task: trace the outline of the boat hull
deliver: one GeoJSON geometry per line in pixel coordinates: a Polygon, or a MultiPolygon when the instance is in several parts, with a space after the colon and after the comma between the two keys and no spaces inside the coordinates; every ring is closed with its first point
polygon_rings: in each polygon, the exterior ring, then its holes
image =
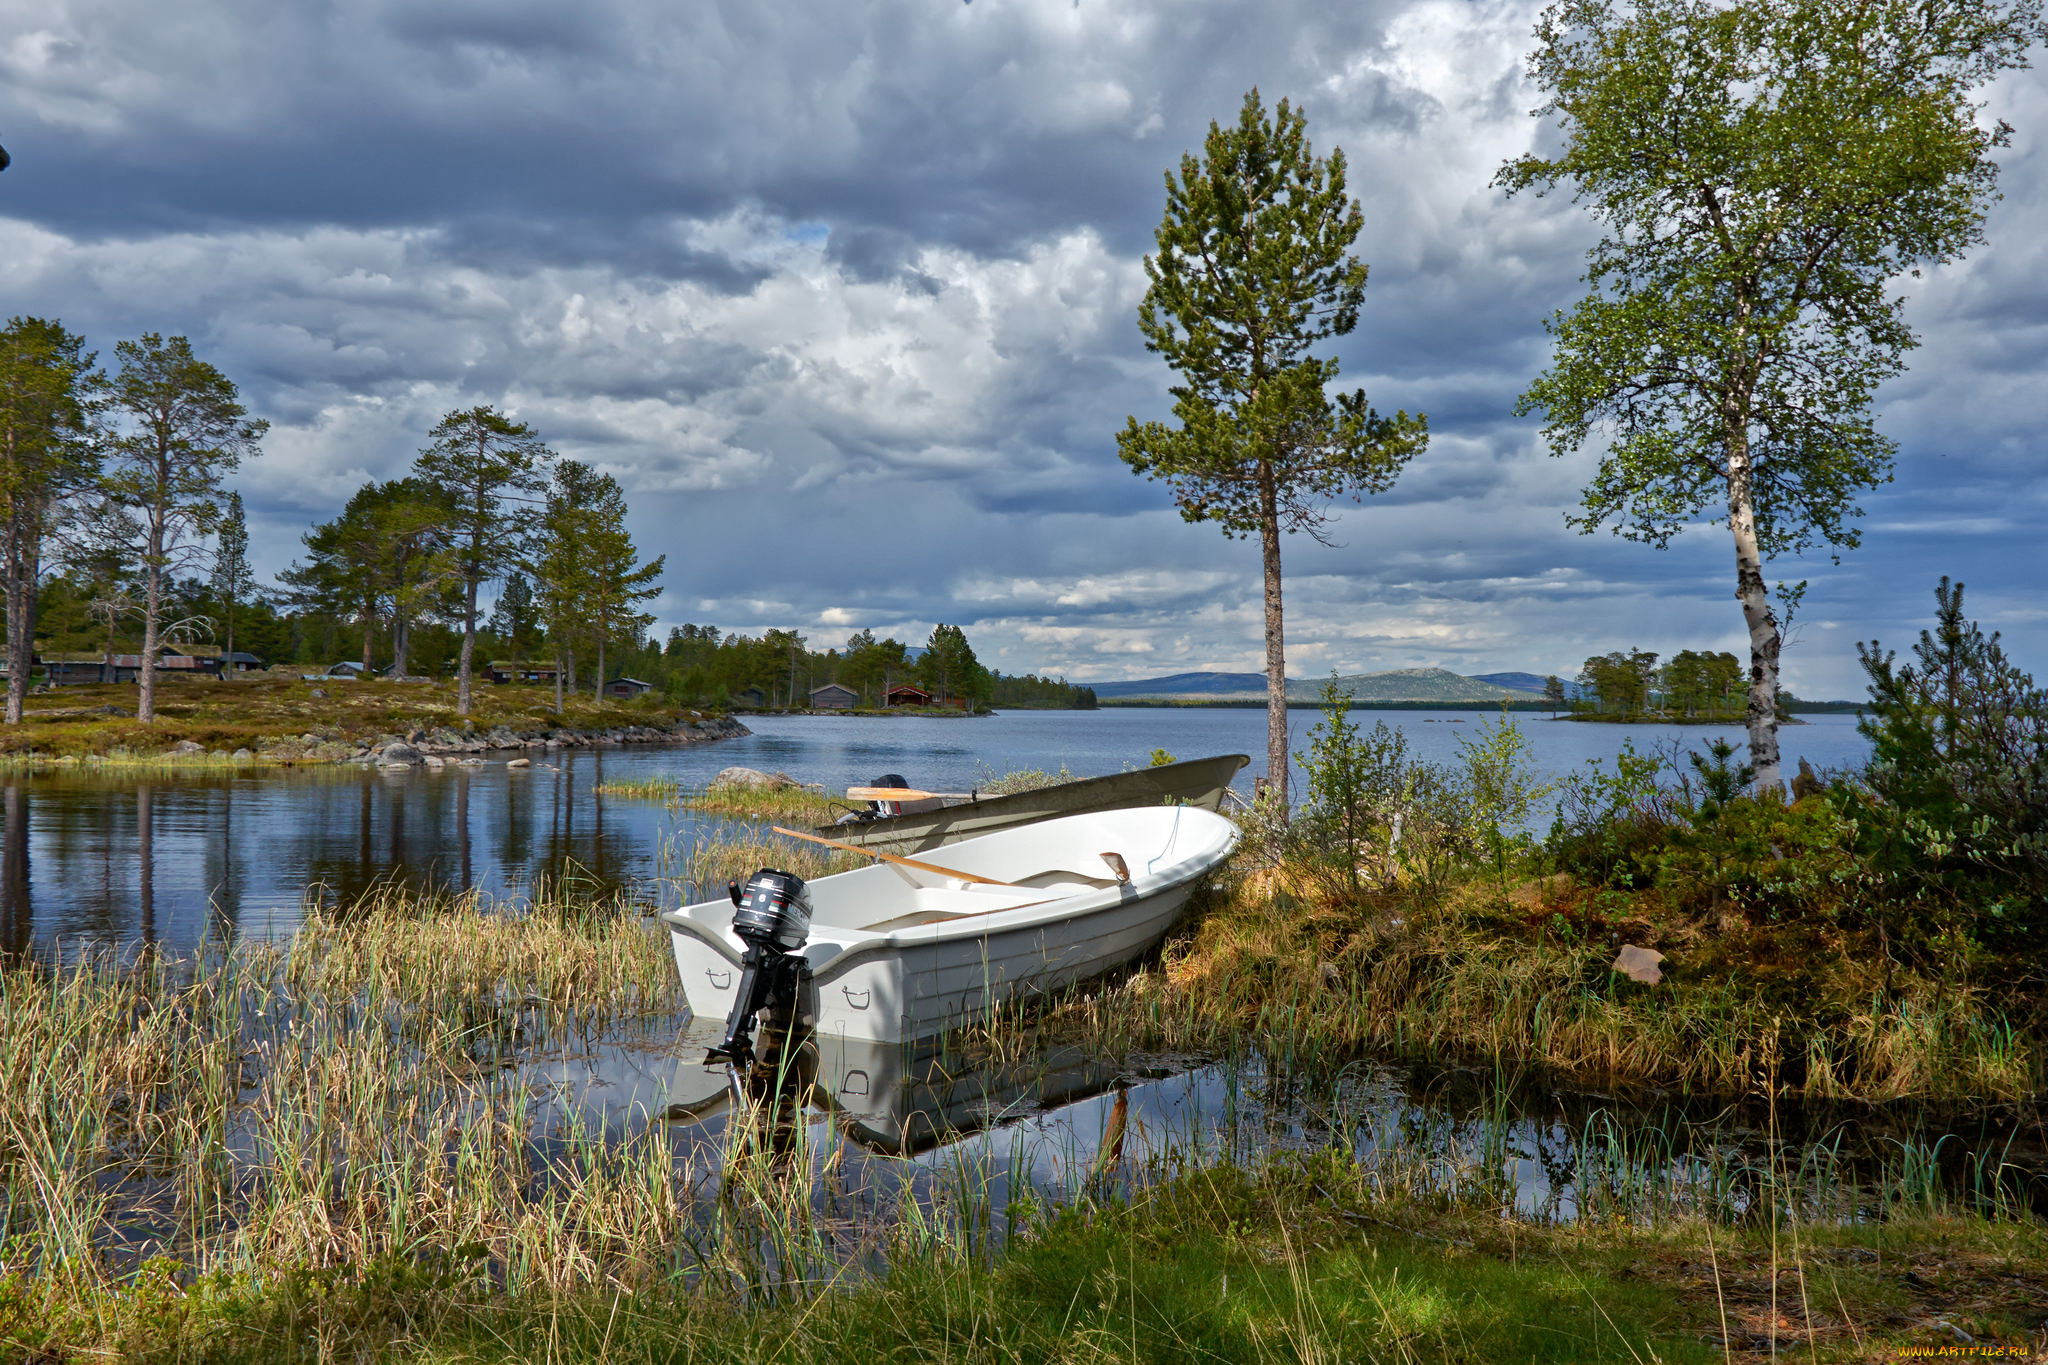
{"type": "MultiPolygon", "coordinates": [[[[1020,864],[1017,846],[1039,837],[1056,844],[1063,826],[1074,827],[1080,843],[1056,856],[1073,865],[1090,857],[1075,850],[1111,843],[1120,824],[1168,831],[1156,854],[1130,838],[1121,841],[1138,871],[1131,881],[1090,886],[986,915],[957,916],[885,932],[841,931],[817,923],[805,952],[812,962],[811,996],[804,1004],[818,1038],[875,1042],[916,1041],[989,1021],[1001,1010],[1126,966],[1159,945],[1202,877],[1225,860],[1236,845],[1236,827],[1213,813],[1171,807],[1089,816],[1008,832],[954,846],[964,869],[1000,877],[1021,877],[1020,864]],[[1183,827],[1199,827],[1181,844],[1183,827]]],[[[688,1006],[695,1016],[721,1020],[731,1012],[738,987],[742,946],[729,932],[729,916],[711,902],[664,914],[688,1006]]],[[[895,868],[874,867],[814,881],[811,888],[819,905],[889,896],[895,868]]],[[[910,894],[898,883],[892,894],[910,894]]]]}

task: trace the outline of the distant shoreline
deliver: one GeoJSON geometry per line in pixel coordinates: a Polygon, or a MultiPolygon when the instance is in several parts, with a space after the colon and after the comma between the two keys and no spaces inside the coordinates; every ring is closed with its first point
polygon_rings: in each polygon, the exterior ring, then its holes
{"type": "MultiPolygon", "coordinates": [[[[1543,701],[1421,701],[1389,701],[1352,699],[1349,703],[1350,709],[1499,711],[1504,706],[1516,712],[1547,712],[1553,709],[1543,701]]],[[[1266,709],[1266,699],[1234,699],[1098,698],[1098,709],[1127,707],[1165,709],[1247,708],[1266,709]]],[[[1322,710],[1324,704],[1318,700],[1290,698],[1287,703],[1289,709],[1322,710]]]]}
{"type": "MultiPolygon", "coordinates": [[[[1604,723],[1692,724],[1726,726],[1743,724],[1743,719],[1690,719],[1661,715],[1637,716],[1625,722],[1618,716],[1570,712],[1541,701],[1391,701],[1351,699],[1349,710],[1445,710],[1495,712],[1505,708],[1516,713],[1552,714],[1556,719],[1604,723]]],[[[1263,699],[1174,699],[1116,698],[1098,700],[1098,708],[1211,709],[1221,708],[1264,709],[1268,703],[1263,699]]],[[[1867,704],[1847,701],[1798,702],[1787,705],[1789,714],[1855,714],[1867,709],[1867,704]]],[[[1324,710],[1321,701],[1289,698],[1287,709],[1324,710]]]]}

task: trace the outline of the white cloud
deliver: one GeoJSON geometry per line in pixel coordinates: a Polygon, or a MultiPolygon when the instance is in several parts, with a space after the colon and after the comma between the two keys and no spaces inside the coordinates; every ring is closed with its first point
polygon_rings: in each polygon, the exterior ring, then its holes
{"type": "MultiPolygon", "coordinates": [[[[1663,554],[1563,526],[1595,454],[1552,461],[1510,406],[1546,357],[1540,319],[1573,297],[1591,225],[1568,201],[1502,198],[1494,168],[1538,139],[1522,65],[1537,5],[1527,2],[1044,5],[1023,0],[778,6],[426,1],[330,8],[233,1],[53,0],[0,10],[0,126],[18,163],[0,179],[0,276],[11,310],[59,315],[101,347],[145,329],[187,333],[274,423],[265,456],[243,470],[262,567],[274,573],[362,479],[398,474],[448,407],[495,401],[626,484],[641,545],[671,558],[664,610],[738,630],[804,624],[823,639],[867,625],[920,641],[936,620],[963,623],[990,662],[1081,677],[1260,665],[1261,628],[1256,548],[1185,523],[1116,461],[1114,436],[1127,415],[1163,416],[1169,375],[1133,325],[1165,171],[1253,86],[1302,103],[1317,147],[1346,150],[1373,273],[1361,326],[1339,354],[1379,407],[1428,411],[1433,445],[1391,494],[1340,512],[1328,550],[1297,536],[1285,548],[1293,671],[1422,665],[1557,670],[1612,647],[1741,646],[1723,527],[1703,523],[1663,554]]],[[[2048,77],[2030,72],[2000,82],[1991,110],[2019,128],[1984,247],[1906,287],[1925,345],[1883,397],[1883,425],[1903,442],[1900,484],[1871,496],[1863,551],[1774,568],[1773,577],[1808,577],[1816,629],[1787,663],[1801,692],[1852,693],[1855,637],[1905,638],[1925,620],[1933,577],[1953,571],[2023,659],[2048,673],[2048,621],[2032,603],[2048,573],[2041,363],[2048,350],[2048,247],[2040,238],[2048,77]]]]}

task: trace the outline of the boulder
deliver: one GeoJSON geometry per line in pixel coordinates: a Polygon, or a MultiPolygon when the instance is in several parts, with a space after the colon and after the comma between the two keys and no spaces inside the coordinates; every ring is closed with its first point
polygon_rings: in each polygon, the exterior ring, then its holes
{"type": "Polygon", "coordinates": [[[754,789],[779,790],[800,785],[787,774],[778,772],[772,774],[744,767],[735,766],[723,769],[714,776],[710,785],[754,789]]]}
{"type": "Polygon", "coordinates": [[[408,743],[400,741],[386,744],[378,753],[379,760],[386,766],[412,766],[421,764],[425,757],[419,749],[408,743]]]}
{"type": "Polygon", "coordinates": [[[184,756],[193,756],[205,754],[205,746],[194,740],[186,739],[178,742],[170,751],[174,754],[184,756]]]}
{"type": "Polygon", "coordinates": [[[1661,966],[1664,956],[1661,952],[1632,945],[1623,945],[1610,969],[1614,972],[1646,985],[1656,985],[1661,983],[1662,977],[1661,966]]]}
{"type": "Polygon", "coordinates": [[[529,769],[532,765],[532,759],[520,757],[508,760],[506,766],[511,769],[529,769]]]}
{"type": "Polygon", "coordinates": [[[238,763],[245,763],[254,761],[255,755],[248,747],[242,747],[234,751],[231,758],[238,763]]]}
{"type": "Polygon", "coordinates": [[[443,769],[446,765],[446,761],[435,754],[426,754],[423,759],[424,765],[430,769],[443,769]]]}

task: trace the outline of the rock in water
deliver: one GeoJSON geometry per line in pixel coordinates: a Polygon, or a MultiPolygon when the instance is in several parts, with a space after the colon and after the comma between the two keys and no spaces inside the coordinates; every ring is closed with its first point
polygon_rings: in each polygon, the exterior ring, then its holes
{"type": "Polygon", "coordinates": [[[1797,771],[1791,783],[1791,792],[1794,802],[1821,794],[1826,788],[1805,757],[1800,757],[1797,771]]]}
{"type": "Polygon", "coordinates": [[[711,786],[728,786],[750,789],[778,790],[797,786],[796,781],[784,772],[771,774],[744,767],[729,767],[714,775],[711,786]]]}
{"type": "Polygon", "coordinates": [[[1647,985],[1660,984],[1662,977],[1661,966],[1664,956],[1660,951],[1625,944],[1620,950],[1610,970],[1647,985]]]}
{"type": "Polygon", "coordinates": [[[520,757],[508,760],[506,766],[511,769],[529,769],[532,765],[532,759],[520,757]]]}

